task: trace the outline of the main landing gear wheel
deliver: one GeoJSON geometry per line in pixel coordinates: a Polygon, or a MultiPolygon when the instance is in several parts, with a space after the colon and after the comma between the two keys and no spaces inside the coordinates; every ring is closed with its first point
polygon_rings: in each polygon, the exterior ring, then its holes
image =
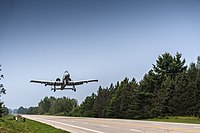
{"type": "Polygon", "coordinates": [[[75,93],[76,91],[76,89],[74,85],[72,89],[75,93]]]}

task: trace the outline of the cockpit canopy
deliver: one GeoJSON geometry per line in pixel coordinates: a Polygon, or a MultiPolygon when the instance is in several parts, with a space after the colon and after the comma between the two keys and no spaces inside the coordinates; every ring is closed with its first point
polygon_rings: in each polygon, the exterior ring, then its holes
{"type": "Polygon", "coordinates": [[[70,75],[69,72],[67,70],[64,72],[64,76],[67,76],[69,79],[70,75]]]}
{"type": "Polygon", "coordinates": [[[66,79],[71,81],[70,75],[68,71],[65,71],[63,77],[63,79],[66,79]]]}
{"type": "Polygon", "coordinates": [[[69,74],[67,70],[63,73],[68,74],[69,74]]]}

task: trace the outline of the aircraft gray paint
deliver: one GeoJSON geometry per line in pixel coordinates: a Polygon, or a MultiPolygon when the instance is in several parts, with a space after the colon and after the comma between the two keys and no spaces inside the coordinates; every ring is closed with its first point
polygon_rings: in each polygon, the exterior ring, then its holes
{"type": "Polygon", "coordinates": [[[74,90],[72,91],[76,92],[76,87],[74,86],[78,85],[81,85],[85,83],[94,82],[98,82],[98,80],[94,79],[89,80],[85,80],[73,81],[70,77],[70,73],[69,75],[68,71],[65,71],[63,75],[62,82],[60,78],[57,78],[56,81],[52,81],[40,80],[32,80],[29,82],[36,83],[40,83],[46,85],[44,86],[48,86],[48,85],[52,87],[51,90],[53,90],[55,92],[57,90],[74,90]],[[69,88],[64,88],[67,86],[73,86],[69,88]],[[58,87],[58,88],[55,87],[59,86],[58,87]]]}

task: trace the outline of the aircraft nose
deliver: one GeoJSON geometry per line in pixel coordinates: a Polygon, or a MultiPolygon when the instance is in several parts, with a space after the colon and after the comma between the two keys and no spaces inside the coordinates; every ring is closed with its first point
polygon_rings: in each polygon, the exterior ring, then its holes
{"type": "Polygon", "coordinates": [[[70,75],[68,71],[65,71],[64,75],[68,77],[70,77],[70,75]]]}
{"type": "Polygon", "coordinates": [[[68,74],[69,74],[67,70],[63,73],[68,74]]]}

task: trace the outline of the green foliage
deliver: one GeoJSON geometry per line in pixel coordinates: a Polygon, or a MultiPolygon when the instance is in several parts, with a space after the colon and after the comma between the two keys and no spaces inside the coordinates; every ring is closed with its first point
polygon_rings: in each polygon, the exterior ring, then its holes
{"type": "Polygon", "coordinates": [[[25,108],[21,106],[17,111],[18,114],[27,114],[27,108],[25,108]]]}
{"type": "Polygon", "coordinates": [[[144,97],[144,99],[148,99],[143,106],[143,110],[146,110],[145,116],[150,117],[156,117],[166,115],[173,115],[173,111],[174,109],[170,102],[174,94],[175,88],[174,80],[176,79],[179,74],[185,72],[187,68],[187,66],[185,66],[185,59],[181,60],[181,55],[180,53],[176,53],[174,57],[168,53],[165,53],[160,56],[157,58],[155,66],[153,63],[153,69],[152,69],[146,74],[141,82],[139,87],[141,92],[147,93],[149,95],[144,95],[148,98],[144,97]]]}
{"type": "Polygon", "coordinates": [[[183,116],[185,117],[179,116],[166,116],[164,117],[155,118],[151,119],[147,119],[150,121],[156,121],[165,122],[169,122],[184,123],[199,124],[200,124],[200,119],[197,117],[189,117],[183,116]]]}
{"type": "Polygon", "coordinates": [[[8,115],[9,113],[9,109],[7,107],[6,108],[4,104],[3,109],[4,111],[3,115],[8,115]]]}
{"type": "Polygon", "coordinates": [[[139,119],[159,117],[179,115],[186,116],[200,116],[200,70],[199,66],[200,62],[200,57],[198,57],[196,64],[192,62],[188,69],[185,63],[185,59],[182,59],[181,54],[177,52],[175,56],[173,56],[168,53],[164,53],[157,58],[155,66],[153,63],[153,68],[147,73],[141,81],[137,84],[135,80],[130,81],[127,77],[121,82],[117,82],[117,84],[110,87],[105,88],[99,87],[97,95],[94,97],[87,97],[80,107],[76,108],[70,115],[76,114],[76,116],[107,117],[114,118],[139,119]]]}
{"type": "Polygon", "coordinates": [[[37,122],[27,119],[26,118],[26,122],[23,122],[20,118],[17,122],[12,118],[15,116],[9,115],[8,116],[4,116],[1,118],[0,119],[0,132],[3,133],[68,133],[68,132],[58,129],[54,128],[51,126],[37,122]]]}
{"type": "Polygon", "coordinates": [[[172,105],[175,109],[174,110],[174,115],[191,116],[197,116],[199,117],[200,106],[199,102],[200,102],[199,96],[200,98],[200,69],[196,67],[197,66],[193,63],[191,63],[190,66],[186,72],[180,74],[175,80],[175,91],[173,96],[171,100],[172,101],[172,105]]]}
{"type": "Polygon", "coordinates": [[[0,102],[0,117],[2,117],[4,113],[3,102],[0,102]]]}
{"type": "Polygon", "coordinates": [[[94,105],[96,97],[96,95],[94,93],[90,96],[86,97],[85,101],[80,105],[81,113],[82,116],[87,117],[95,117],[94,105]]]}
{"type": "Polygon", "coordinates": [[[180,73],[187,69],[187,66],[183,66],[185,65],[185,59],[181,60],[181,56],[183,56],[179,53],[176,53],[176,55],[174,57],[168,53],[165,53],[158,57],[158,59],[156,61],[156,65],[153,65],[153,69],[155,73],[160,79],[162,81],[166,79],[167,77],[174,78],[180,73]]]}
{"type": "Polygon", "coordinates": [[[48,112],[49,112],[49,110],[52,104],[49,98],[47,97],[46,96],[43,100],[42,99],[38,105],[38,113],[40,114],[44,114],[48,112]]]}
{"type": "MultiPolygon", "coordinates": [[[[4,84],[0,84],[0,98],[2,94],[6,94],[6,91],[3,85],[4,84]]],[[[4,78],[3,74],[0,73],[0,80],[3,78],[4,78]]],[[[2,71],[1,66],[0,64],[0,72],[2,71]]]]}
{"type": "Polygon", "coordinates": [[[96,117],[106,117],[106,108],[108,105],[110,96],[110,92],[111,90],[107,88],[103,88],[100,86],[98,90],[98,93],[94,103],[94,110],[96,113],[96,117]]]}
{"type": "Polygon", "coordinates": [[[73,108],[77,106],[77,101],[74,99],[72,99],[64,97],[62,98],[58,98],[52,102],[52,103],[48,112],[51,114],[56,114],[61,112],[65,112],[65,114],[69,113],[73,108]]]}
{"type": "Polygon", "coordinates": [[[71,110],[77,106],[77,100],[64,97],[60,98],[50,97],[51,98],[47,97],[46,97],[38,103],[38,107],[29,107],[28,109],[23,107],[20,107],[17,112],[17,113],[22,114],[59,114],[66,115],[70,112],[73,111],[71,110]]]}
{"type": "Polygon", "coordinates": [[[17,108],[17,113],[20,114],[38,114],[38,107],[34,107],[24,108],[22,105],[18,110],[17,108]]]}
{"type": "Polygon", "coordinates": [[[153,102],[151,102],[154,97],[154,94],[152,93],[140,91],[142,90],[140,88],[136,90],[136,94],[134,100],[135,98],[134,107],[134,117],[132,118],[138,119],[142,119],[151,117],[155,117],[153,115],[155,114],[155,110],[156,109],[152,108],[152,104],[151,103],[153,102]]]}
{"type": "Polygon", "coordinates": [[[138,85],[137,84],[134,78],[130,83],[128,78],[125,78],[120,84],[120,85],[116,87],[116,91],[114,95],[113,95],[108,107],[107,115],[108,117],[121,118],[133,118],[134,116],[134,103],[135,91],[138,85]]]}
{"type": "Polygon", "coordinates": [[[27,114],[38,114],[38,107],[29,107],[27,110],[27,114]]]}
{"type": "Polygon", "coordinates": [[[79,106],[75,107],[74,107],[71,112],[70,112],[66,115],[71,116],[79,117],[83,116],[82,113],[81,109],[82,110],[83,109],[79,106]]]}
{"type": "Polygon", "coordinates": [[[197,65],[196,65],[199,70],[200,68],[200,56],[198,56],[197,59],[197,65]]]}
{"type": "MultiPolygon", "coordinates": [[[[0,117],[2,117],[5,112],[5,106],[4,108],[3,103],[0,99],[0,117]]],[[[3,85],[4,84],[0,84],[0,96],[1,98],[2,94],[6,94],[6,91],[3,85]]],[[[0,73],[0,80],[3,78],[4,78],[3,74],[0,73]]],[[[1,66],[0,64],[0,72],[2,71],[1,66]]]]}

